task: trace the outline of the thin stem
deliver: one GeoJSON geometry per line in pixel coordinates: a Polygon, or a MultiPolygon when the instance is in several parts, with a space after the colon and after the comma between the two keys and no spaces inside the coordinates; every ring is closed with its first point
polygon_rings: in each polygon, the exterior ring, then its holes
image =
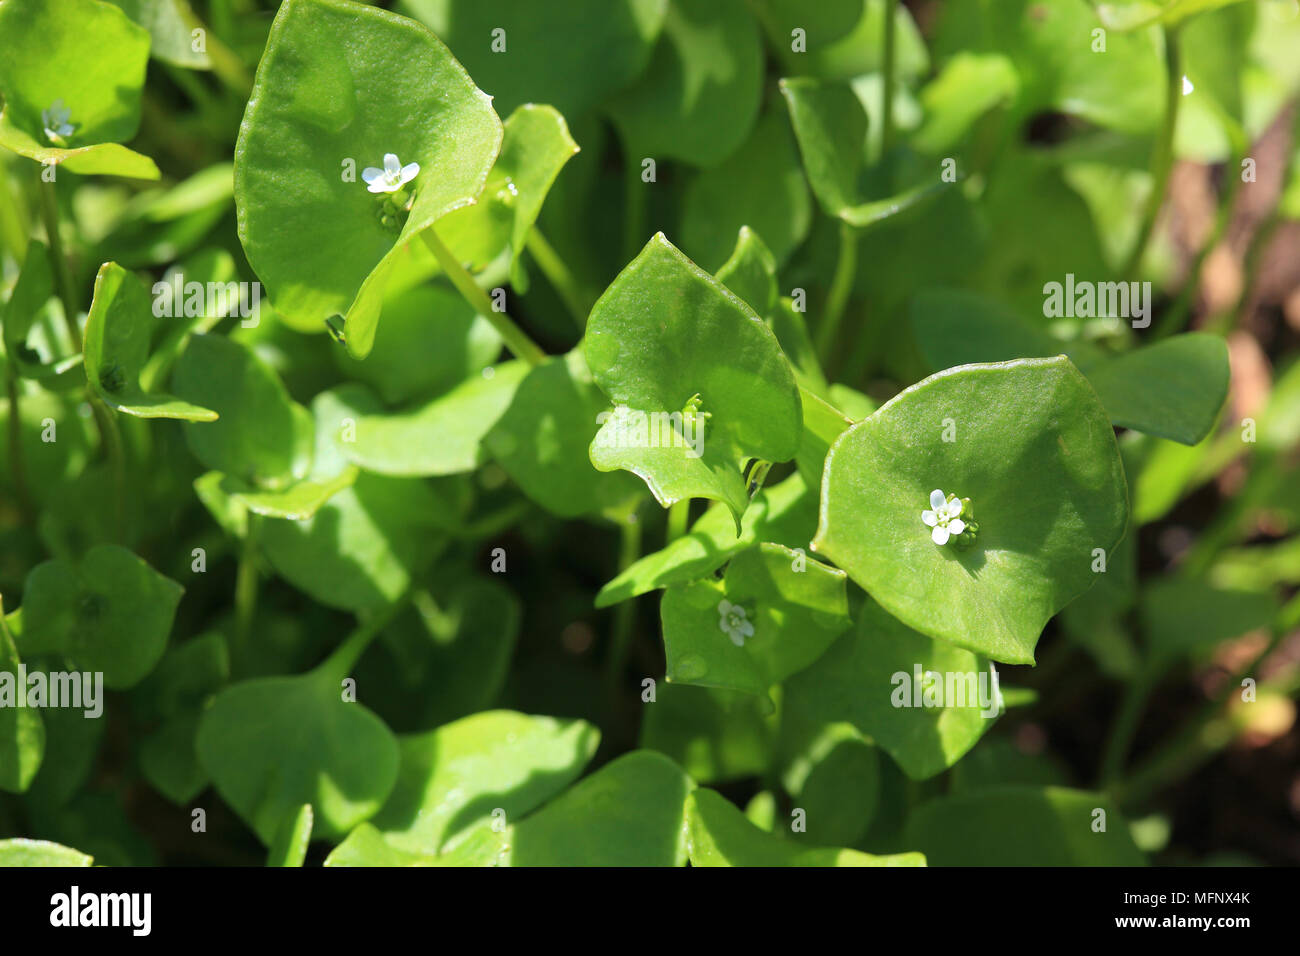
{"type": "Polygon", "coordinates": [[[334,676],[340,680],[349,675],[371,643],[412,602],[413,591],[408,590],[403,596],[362,623],[316,668],[316,672],[334,676]]]}
{"type": "Polygon", "coordinates": [[[87,388],[88,397],[110,465],[114,489],[115,512],[116,512],[114,531],[116,539],[120,542],[126,539],[127,500],[126,489],[126,466],[123,442],[114,412],[93,391],[87,388]]]}
{"type": "Polygon", "coordinates": [[[1118,778],[1133,740],[1152,686],[1150,678],[1144,673],[1135,677],[1126,687],[1119,711],[1113,723],[1103,751],[1100,772],[1102,787],[1108,787],[1118,778]]]}
{"type": "Polygon", "coordinates": [[[1181,57],[1177,27],[1163,27],[1166,62],[1166,98],[1164,120],[1152,155],[1152,189],[1147,201],[1137,239],[1126,265],[1125,275],[1134,275],[1138,272],[1163,202],[1173,161],[1173,143],[1182,91],[1181,57]]]}
{"type": "Polygon", "coordinates": [[[592,301],[562,258],[544,237],[539,228],[534,226],[526,239],[526,247],[561,299],[573,318],[579,332],[584,331],[592,301]]]}
{"type": "Polygon", "coordinates": [[[665,544],[669,544],[681,537],[687,532],[689,521],[690,503],[691,499],[683,498],[672,505],[668,512],[665,544]]]}
{"type": "Polygon", "coordinates": [[[857,260],[857,230],[846,222],[841,222],[839,252],[829,291],[824,315],[817,331],[816,350],[824,366],[828,363],[833,353],[839,327],[855,280],[857,260]]]}
{"type": "MultiPolygon", "coordinates": [[[[629,599],[617,605],[614,610],[614,617],[606,666],[606,678],[611,687],[615,686],[626,666],[635,617],[636,599],[629,599]]],[[[639,516],[634,513],[620,524],[620,553],[618,570],[621,574],[640,557],[642,530],[639,516]]]]}
{"type": "Polygon", "coordinates": [[[248,526],[241,546],[236,576],[235,593],[235,646],[238,653],[245,650],[251,637],[258,595],[258,580],[256,564],[257,540],[260,527],[260,516],[250,512],[248,516],[248,526]]]}
{"type": "Polygon", "coordinates": [[[487,295],[438,236],[432,226],[420,233],[423,239],[454,286],[476,311],[493,325],[511,353],[535,366],[541,364],[548,356],[506,313],[496,311],[487,295]]]}
{"type": "Polygon", "coordinates": [[[883,29],[883,48],[882,69],[883,75],[881,113],[882,117],[881,146],[881,159],[887,157],[891,149],[894,131],[893,116],[893,105],[895,81],[895,57],[896,36],[895,23],[898,4],[898,0],[886,0],[883,29]]]}
{"type": "Polygon", "coordinates": [[[8,423],[9,457],[15,492],[23,522],[30,522],[34,514],[32,502],[27,482],[22,443],[22,425],[20,413],[20,397],[15,366],[11,355],[6,362],[6,383],[8,399],[8,423]]]}
{"type": "Polygon", "coordinates": [[[58,220],[57,200],[54,183],[42,177],[40,190],[41,212],[48,240],[51,263],[56,279],[56,284],[75,351],[80,352],[82,348],[75,294],[63,249],[58,220]]]}
{"type": "Polygon", "coordinates": [[[642,168],[630,154],[624,157],[625,164],[624,229],[624,259],[629,261],[637,255],[645,241],[648,194],[647,185],[642,179],[642,168]]]}

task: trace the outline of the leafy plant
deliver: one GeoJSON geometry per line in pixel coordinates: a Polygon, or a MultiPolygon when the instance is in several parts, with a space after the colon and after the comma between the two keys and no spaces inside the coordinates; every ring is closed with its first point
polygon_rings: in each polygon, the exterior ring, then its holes
{"type": "MultiPolygon", "coordinates": [[[[0,865],[769,866],[1126,865],[1193,861],[1209,838],[1162,825],[1224,749],[1259,750],[1294,731],[1295,654],[1273,653],[1300,625],[1295,449],[1300,445],[1300,364],[1277,316],[1294,318],[1295,290],[1259,267],[1272,244],[1293,257],[1300,179],[1294,142],[1300,24],[1265,2],[906,4],[891,0],[488,0],[135,2],[0,0],[0,301],[6,398],[0,406],[0,865]],[[1195,235],[1185,181],[1204,176],[1195,235]]],[[[1279,855],[1239,837],[1213,849],[1279,855]]]]}

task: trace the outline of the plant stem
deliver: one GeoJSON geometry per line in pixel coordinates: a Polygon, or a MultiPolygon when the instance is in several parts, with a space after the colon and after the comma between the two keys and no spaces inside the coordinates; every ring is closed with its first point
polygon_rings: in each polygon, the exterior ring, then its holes
{"type": "Polygon", "coordinates": [[[1146,673],[1140,673],[1126,686],[1119,711],[1113,723],[1103,751],[1099,778],[1103,787],[1110,787],[1118,778],[1142,715],[1146,701],[1152,688],[1152,681],[1146,673]]]}
{"type": "Polygon", "coordinates": [[[526,239],[526,247],[561,299],[575,321],[577,329],[582,332],[585,328],[592,301],[582,288],[567,265],[535,225],[526,239]]]}
{"type": "Polygon", "coordinates": [[[420,233],[423,239],[454,286],[476,311],[494,326],[511,353],[535,366],[541,364],[548,356],[505,312],[496,311],[487,295],[479,286],[438,236],[432,226],[420,233]]]}
{"type": "Polygon", "coordinates": [[[235,590],[235,647],[237,655],[246,650],[251,636],[258,595],[258,581],[256,563],[257,540],[260,523],[259,515],[249,512],[246,534],[242,543],[237,568],[235,590]]]}
{"type": "MultiPolygon", "coordinates": [[[[615,606],[608,656],[606,660],[606,678],[611,687],[615,686],[625,668],[630,645],[635,617],[636,601],[634,597],[615,606]]],[[[621,574],[639,558],[642,534],[641,524],[638,514],[632,513],[620,525],[620,553],[618,570],[621,574]]]]}
{"type": "Polygon", "coordinates": [[[624,226],[624,259],[629,261],[637,255],[645,241],[648,193],[646,185],[642,180],[642,168],[628,152],[625,144],[625,185],[624,208],[625,213],[624,226]]]}
{"type": "Polygon", "coordinates": [[[855,280],[857,260],[857,230],[846,222],[841,222],[839,252],[828,295],[825,311],[817,332],[816,350],[825,368],[832,356],[840,323],[855,280]]]}
{"type": "Polygon", "coordinates": [[[20,397],[15,366],[11,356],[7,358],[6,365],[6,382],[8,401],[8,423],[9,457],[15,492],[22,520],[26,523],[32,521],[34,512],[26,477],[22,444],[22,425],[20,413],[20,397]]]}
{"type": "Polygon", "coordinates": [[[126,511],[127,507],[126,484],[126,465],[122,437],[113,411],[88,386],[87,393],[101,439],[109,460],[113,481],[116,518],[114,528],[115,537],[120,542],[124,542],[126,537],[126,511]]]}
{"type": "Polygon", "coordinates": [[[1137,239],[1125,267],[1125,275],[1135,276],[1139,269],[1163,202],[1173,161],[1173,143],[1182,91],[1182,75],[1178,28],[1165,26],[1163,30],[1165,46],[1167,88],[1164,119],[1152,157],[1152,190],[1148,197],[1137,239]]]}
{"type": "Polygon", "coordinates": [[[40,192],[42,218],[48,238],[51,263],[55,275],[58,292],[75,352],[80,352],[82,348],[76,301],[59,231],[57,201],[54,182],[46,181],[42,176],[40,192]]]}
{"type": "Polygon", "coordinates": [[[335,676],[339,681],[349,675],[371,643],[412,602],[414,591],[409,589],[404,595],[363,622],[316,668],[314,672],[335,676]]]}
{"type": "Polygon", "coordinates": [[[672,505],[668,511],[665,545],[669,544],[681,537],[687,532],[691,499],[683,498],[672,505]]]}
{"type": "Polygon", "coordinates": [[[898,0],[886,0],[883,27],[882,87],[881,120],[882,125],[880,145],[881,159],[885,162],[892,146],[894,129],[893,118],[893,105],[896,65],[895,60],[896,36],[895,23],[898,5],[898,0]]]}

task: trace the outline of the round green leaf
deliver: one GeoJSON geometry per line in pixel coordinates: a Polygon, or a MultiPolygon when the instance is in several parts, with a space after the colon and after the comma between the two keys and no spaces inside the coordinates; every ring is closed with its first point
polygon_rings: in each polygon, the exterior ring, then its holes
{"type": "Polygon", "coordinates": [[[164,653],[175,613],[184,589],[126,549],[112,544],[93,547],[77,563],[61,558],[42,563],[31,571],[25,584],[23,606],[23,630],[18,642],[25,655],[55,652],[65,654],[80,670],[104,672],[104,683],[114,690],[133,686],[152,670],[164,653]]]}
{"type": "Polygon", "coordinates": [[[839,565],[889,612],[914,629],[1007,663],[1032,663],[1034,647],[1047,620],[1094,583],[1093,549],[1112,549],[1124,532],[1128,512],[1127,491],[1115,437],[1095,393],[1067,358],[1059,357],[953,368],[910,387],[842,435],[830,449],[823,478],[820,525],[812,547],[839,565]],[[957,546],[963,535],[937,546],[921,518],[935,489],[970,501],[979,534],[965,551],[957,546]]]}
{"type": "Polygon", "coordinates": [[[249,261],[265,285],[275,309],[303,323],[320,323],[336,313],[348,313],[346,340],[350,353],[364,358],[373,343],[383,289],[394,252],[449,211],[475,201],[501,144],[502,127],[489,102],[439,40],[419,23],[373,7],[336,0],[287,0],[280,8],[268,38],[235,151],[235,191],[240,237],[249,261]],[[420,172],[405,186],[414,203],[404,224],[390,228],[379,221],[385,194],[371,194],[361,176],[366,167],[380,168],[390,152],[403,164],[418,163],[420,172]]]}
{"type": "Polygon", "coordinates": [[[664,507],[684,497],[703,497],[726,502],[738,521],[749,503],[741,468],[750,457],[772,462],[788,461],[798,449],[801,424],[799,397],[792,372],[773,333],[748,306],[657,234],[606,290],[591,312],[585,346],[587,361],[596,383],[616,405],[591,445],[591,461],[602,471],[623,468],[641,476],[664,507]],[[694,399],[696,407],[693,417],[688,410],[694,399]]]}
{"type": "Polygon", "coordinates": [[[47,841],[24,839],[0,840],[0,867],[90,867],[94,858],[71,848],[47,841]]]}

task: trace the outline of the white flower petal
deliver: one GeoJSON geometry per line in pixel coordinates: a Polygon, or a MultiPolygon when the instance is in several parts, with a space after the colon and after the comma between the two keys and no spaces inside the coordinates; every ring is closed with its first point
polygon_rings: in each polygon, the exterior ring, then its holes
{"type": "Polygon", "coordinates": [[[947,525],[949,532],[953,535],[959,535],[965,530],[966,526],[965,522],[958,518],[950,521],[947,525]]]}
{"type": "Polygon", "coordinates": [[[420,171],[420,167],[418,163],[413,162],[406,165],[401,168],[401,179],[402,183],[410,182],[420,171]]]}
{"type": "Polygon", "coordinates": [[[738,631],[728,631],[728,635],[731,641],[737,646],[743,646],[744,639],[738,631]]]}
{"type": "Polygon", "coordinates": [[[401,169],[400,161],[395,153],[386,153],[384,157],[384,167],[386,172],[390,175],[395,175],[399,173],[401,169]]]}
{"type": "Polygon", "coordinates": [[[938,489],[934,489],[930,495],[930,501],[931,509],[937,512],[945,505],[947,499],[944,493],[938,489]]]}
{"type": "Polygon", "coordinates": [[[365,167],[362,172],[362,180],[368,184],[373,182],[383,175],[384,170],[373,167],[365,167]]]}
{"type": "Polygon", "coordinates": [[[367,186],[368,192],[375,193],[385,193],[393,191],[393,187],[389,185],[383,177],[379,177],[367,186]]]}
{"type": "Polygon", "coordinates": [[[938,521],[938,517],[934,511],[926,510],[921,513],[921,517],[924,524],[930,527],[934,527],[938,521]]]}
{"type": "Polygon", "coordinates": [[[719,602],[718,609],[720,615],[724,616],[731,612],[733,605],[727,600],[724,599],[719,602]]]}
{"type": "Polygon", "coordinates": [[[945,545],[949,539],[950,533],[947,527],[941,526],[937,526],[932,529],[932,541],[937,545],[945,545]]]}
{"type": "Polygon", "coordinates": [[[748,621],[742,621],[737,629],[742,634],[747,637],[754,635],[754,627],[752,623],[748,621]]]}
{"type": "Polygon", "coordinates": [[[955,518],[962,513],[963,504],[960,498],[955,498],[946,505],[946,512],[949,518],[955,518]]]}

